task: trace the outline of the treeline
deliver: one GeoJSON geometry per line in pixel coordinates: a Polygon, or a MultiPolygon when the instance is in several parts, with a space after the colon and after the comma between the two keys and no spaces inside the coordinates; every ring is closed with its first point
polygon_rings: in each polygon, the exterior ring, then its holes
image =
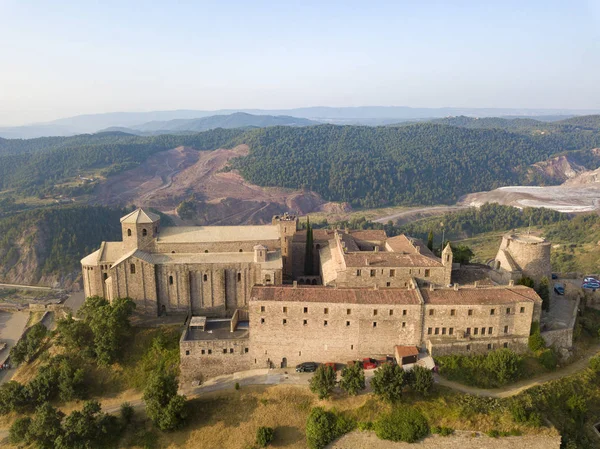
{"type": "Polygon", "coordinates": [[[55,208],[31,210],[0,219],[0,271],[0,275],[6,276],[19,262],[23,263],[23,258],[27,258],[28,263],[36,262],[38,266],[29,266],[33,283],[42,275],[53,274],[64,274],[79,269],[80,259],[97,248],[103,240],[121,240],[120,218],[126,214],[128,210],[93,206],[69,206],[55,208]]]}
{"type": "Polygon", "coordinates": [[[9,140],[3,139],[0,143],[0,188],[17,188],[24,194],[36,195],[63,179],[76,176],[80,170],[105,169],[104,174],[109,175],[119,171],[135,167],[153,154],[180,146],[190,146],[198,150],[211,150],[227,145],[245,131],[236,129],[216,129],[192,135],[164,135],[147,137],[118,133],[104,133],[92,135],[82,135],[71,137],[53,137],[24,140],[9,140]]]}
{"type": "Polygon", "coordinates": [[[392,204],[433,204],[454,202],[462,195],[476,191],[489,190],[508,184],[528,184],[527,168],[530,164],[546,159],[559,152],[588,149],[600,145],[600,131],[547,132],[530,135],[498,129],[472,129],[428,123],[400,127],[322,126],[302,128],[274,127],[252,131],[241,137],[251,148],[250,155],[233,160],[232,167],[237,168],[246,179],[258,185],[309,189],[317,192],[328,200],[348,202],[355,206],[369,208],[392,204]]]}

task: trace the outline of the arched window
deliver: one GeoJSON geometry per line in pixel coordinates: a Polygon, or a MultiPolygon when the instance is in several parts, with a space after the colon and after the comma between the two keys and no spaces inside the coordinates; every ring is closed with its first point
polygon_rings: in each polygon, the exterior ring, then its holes
{"type": "Polygon", "coordinates": [[[135,274],[136,273],[136,269],[135,264],[131,263],[133,264],[130,264],[130,272],[131,274],[135,274]]]}
{"type": "Polygon", "coordinates": [[[147,230],[144,228],[142,232],[142,234],[143,236],[147,236],[147,230]]]}
{"type": "Polygon", "coordinates": [[[173,285],[173,276],[169,276],[169,285],[173,285]]]}
{"type": "Polygon", "coordinates": [[[131,229],[128,229],[127,232],[127,236],[131,237],[132,236],[132,232],[131,229]]]}
{"type": "Polygon", "coordinates": [[[241,249],[239,249],[239,252],[241,253],[244,251],[241,249]]]}
{"type": "Polygon", "coordinates": [[[107,280],[108,276],[108,274],[106,273],[104,273],[103,278],[105,281],[107,280]]]}
{"type": "Polygon", "coordinates": [[[208,250],[205,250],[204,253],[208,253],[208,250]]]}

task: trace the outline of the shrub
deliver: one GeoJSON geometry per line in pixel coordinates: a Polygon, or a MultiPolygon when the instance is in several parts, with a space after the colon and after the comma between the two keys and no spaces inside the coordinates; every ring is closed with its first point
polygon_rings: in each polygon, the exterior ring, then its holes
{"type": "Polygon", "coordinates": [[[508,349],[498,349],[500,350],[493,351],[488,354],[485,361],[485,365],[488,371],[495,374],[497,379],[500,384],[504,384],[517,379],[520,373],[522,360],[520,356],[508,349]]]}
{"type": "Polygon", "coordinates": [[[340,387],[344,390],[350,395],[357,395],[360,391],[365,389],[365,380],[364,369],[360,363],[355,363],[348,366],[342,370],[341,376],[340,387]]]}
{"type": "Polygon", "coordinates": [[[160,430],[174,430],[182,426],[187,417],[186,400],[184,396],[177,395],[177,391],[178,387],[176,378],[173,374],[162,372],[157,372],[152,375],[147,386],[144,391],[144,400],[146,404],[147,415],[160,430]]]}
{"type": "Polygon", "coordinates": [[[121,418],[123,422],[127,425],[127,424],[131,423],[132,420],[135,412],[133,407],[130,403],[126,402],[125,402],[121,404],[120,411],[121,418]]]}
{"type": "Polygon", "coordinates": [[[552,349],[549,348],[544,350],[539,354],[538,359],[541,364],[548,370],[554,370],[558,363],[558,357],[552,349]]]}
{"type": "Polygon", "coordinates": [[[498,438],[500,435],[500,433],[497,429],[493,429],[489,431],[488,430],[487,435],[490,437],[494,438],[498,438]]]}
{"type": "Polygon", "coordinates": [[[258,427],[256,435],[256,442],[257,446],[263,448],[269,445],[273,441],[274,437],[274,429],[269,427],[258,427]]]}
{"type": "Polygon", "coordinates": [[[10,381],[0,386],[0,414],[7,414],[13,411],[19,411],[23,408],[28,405],[28,396],[27,391],[23,385],[15,381],[10,381]]]}
{"type": "Polygon", "coordinates": [[[393,402],[397,401],[401,398],[403,390],[406,385],[408,380],[406,372],[399,366],[394,364],[386,363],[379,367],[375,372],[371,382],[372,389],[376,394],[388,402],[393,402]]]}
{"type": "Polygon", "coordinates": [[[410,380],[410,386],[412,390],[424,396],[426,396],[429,392],[433,386],[434,380],[432,371],[426,368],[419,365],[415,365],[411,371],[410,380]]]}
{"type": "Polygon", "coordinates": [[[236,382],[234,386],[235,390],[239,390],[240,389],[240,385],[239,382],[236,382]]]}
{"type": "Polygon", "coordinates": [[[592,357],[589,361],[589,368],[594,372],[597,374],[600,374],[600,355],[599,355],[592,357]]]}
{"type": "Polygon", "coordinates": [[[43,340],[47,333],[46,327],[41,323],[37,323],[29,329],[25,336],[21,338],[18,342],[10,351],[10,357],[12,362],[16,364],[30,361],[35,355],[39,349],[43,340]]]}
{"type": "Polygon", "coordinates": [[[323,399],[329,397],[335,386],[336,378],[336,374],[331,366],[319,365],[317,369],[311,378],[309,384],[311,392],[318,394],[319,399],[323,399]]]}
{"type": "Polygon", "coordinates": [[[32,420],[28,417],[24,417],[16,420],[11,426],[9,430],[9,439],[10,443],[16,445],[22,443],[28,444],[29,440],[28,436],[29,430],[32,420]]]}
{"type": "Polygon", "coordinates": [[[376,435],[381,439],[411,443],[415,442],[428,435],[430,430],[426,419],[419,411],[413,408],[395,408],[392,412],[381,415],[375,423],[374,427],[376,435]]]}
{"type": "Polygon", "coordinates": [[[322,449],[328,444],[336,438],[350,431],[355,427],[355,423],[351,420],[339,415],[334,411],[327,411],[321,407],[314,407],[311,411],[308,417],[305,432],[309,449],[322,449]]]}
{"type": "Polygon", "coordinates": [[[538,322],[533,322],[531,328],[528,344],[529,349],[534,352],[546,348],[545,341],[544,341],[541,335],[539,324],[538,322]]]}
{"type": "Polygon", "coordinates": [[[362,421],[358,423],[357,429],[361,431],[372,431],[374,427],[374,426],[373,422],[369,421],[364,422],[362,421]]]}

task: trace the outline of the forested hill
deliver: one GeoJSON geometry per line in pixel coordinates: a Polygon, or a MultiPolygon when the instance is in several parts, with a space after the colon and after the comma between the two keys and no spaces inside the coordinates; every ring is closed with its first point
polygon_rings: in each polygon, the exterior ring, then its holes
{"type": "Polygon", "coordinates": [[[528,183],[527,166],[561,152],[592,148],[600,145],[600,131],[586,132],[524,134],[498,129],[473,129],[429,123],[398,127],[371,127],[326,125],[304,128],[275,127],[253,131],[240,137],[250,146],[250,155],[232,161],[232,167],[238,169],[247,180],[262,186],[279,186],[314,190],[330,201],[346,201],[355,206],[371,208],[392,204],[423,204],[452,203],[466,193],[492,189],[506,185],[528,183]]]}
{"type": "Polygon", "coordinates": [[[0,219],[0,281],[28,284],[36,284],[40,282],[46,285],[51,285],[58,281],[68,285],[80,274],[80,259],[98,248],[103,240],[121,240],[120,218],[128,211],[121,209],[115,209],[100,207],[71,207],[32,210],[0,219]]]}

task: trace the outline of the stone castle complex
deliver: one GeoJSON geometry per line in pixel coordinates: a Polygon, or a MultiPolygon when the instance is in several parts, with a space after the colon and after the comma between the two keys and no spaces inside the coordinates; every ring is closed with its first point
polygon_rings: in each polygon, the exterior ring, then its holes
{"type": "Polygon", "coordinates": [[[151,316],[180,313],[190,316],[180,343],[182,379],[190,380],[254,368],[285,367],[306,361],[339,362],[393,354],[396,346],[416,346],[432,354],[475,353],[505,347],[520,350],[526,346],[532,322],[540,320],[541,300],[531,288],[514,285],[515,273],[545,274],[546,264],[536,266],[526,263],[521,251],[510,252],[522,243],[516,235],[505,239],[498,254],[496,272],[509,285],[487,286],[452,284],[453,255],[449,244],[438,258],[423,243],[403,235],[389,238],[384,231],[313,230],[314,273],[304,274],[307,232],[299,229],[297,217],[290,216],[274,217],[270,225],[252,226],[161,227],[159,216],[139,208],[121,219],[123,242],[103,242],[99,249],[82,260],[85,296],[101,296],[111,300],[118,297],[131,297],[136,303],[138,312],[151,316]]]}

